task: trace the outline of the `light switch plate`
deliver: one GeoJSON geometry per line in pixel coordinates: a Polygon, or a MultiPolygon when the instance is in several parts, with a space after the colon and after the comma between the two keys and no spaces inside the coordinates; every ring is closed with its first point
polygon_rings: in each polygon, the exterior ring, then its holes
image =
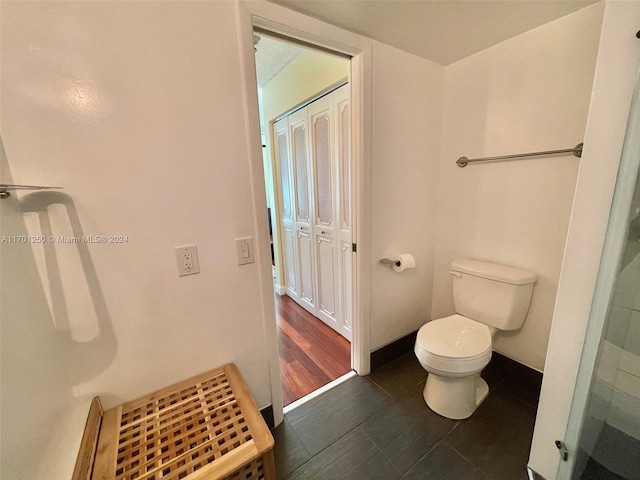
{"type": "Polygon", "coordinates": [[[179,246],[175,247],[176,259],[179,276],[185,276],[200,273],[197,249],[196,245],[186,245],[184,246],[179,246]]]}
{"type": "Polygon", "coordinates": [[[254,248],[253,239],[252,237],[244,237],[235,239],[236,243],[237,263],[239,265],[244,265],[256,262],[255,261],[254,248]]]}

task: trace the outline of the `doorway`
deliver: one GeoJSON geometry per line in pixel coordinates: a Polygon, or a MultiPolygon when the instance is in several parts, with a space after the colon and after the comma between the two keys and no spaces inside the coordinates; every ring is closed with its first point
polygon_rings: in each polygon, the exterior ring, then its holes
{"type": "Polygon", "coordinates": [[[284,406],[291,404],[352,370],[351,349],[353,317],[353,220],[350,106],[348,78],[350,60],[344,56],[328,53],[258,31],[254,33],[254,43],[266,193],[269,219],[278,338],[279,363],[284,406]]]}

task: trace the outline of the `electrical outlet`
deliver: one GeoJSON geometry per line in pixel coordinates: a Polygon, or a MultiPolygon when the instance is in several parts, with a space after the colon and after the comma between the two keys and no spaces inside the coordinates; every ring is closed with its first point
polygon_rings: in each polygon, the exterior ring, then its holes
{"type": "Polygon", "coordinates": [[[190,251],[183,251],[182,254],[182,263],[185,270],[190,271],[193,269],[193,257],[190,251]]]}
{"type": "Polygon", "coordinates": [[[198,260],[197,249],[196,245],[188,245],[184,246],[175,247],[175,251],[178,271],[178,276],[185,276],[200,273],[198,260]]]}

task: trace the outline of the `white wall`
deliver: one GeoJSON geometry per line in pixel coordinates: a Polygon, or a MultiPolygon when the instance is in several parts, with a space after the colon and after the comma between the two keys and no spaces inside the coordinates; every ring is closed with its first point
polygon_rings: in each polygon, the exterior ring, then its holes
{"type": "Polygon", "coordinates": [[[267,124],[297,106],[307,101],[336,83],[347,79],[349,71],[349,61],[341,57],[329,55],[315,50],[305,49],[266,84],[262,88],[264,115],[267,124]]]}
{"type": "MultiPolygon", "coordinates": [[[[42,289],[34,255],[31,249],[20,243],[5,243],[0,244],[0,262],[2,269],[0,280],[0,334],[1,356],[0,368],[2,384],[0,389],[1,407],[1,449],[0,474],[1,478],[70,479],[88,410],[83,399],[76,401],[72,394],[71,387],[74,379],[68,369],[70,362],[94,363],[84,352],[74,346],[68,335],[60,334],[50,320],[48,301],[42,289]],[[67,448],[57,450],[50,441],[53,436],[67,448]],[[48,469],[39,463],[41,458],[48,458],[48,469]],[[54,476],[56,471],[60,471],[61,477],[54,476]]],[[[28,235],[20,204],[16,196],[0,200],[0,232],[6,238],[28,235]]],[[[12,183],[13,180],[0,138],[0,169],[3,183],[12,183]]],[[[106,331],[97,343],[110,336],[106,331]]]]}
{"type": "MultiPolygon", "coordinates": [[[[65,197],[37,194],[43,204],[64,198],[77,228],[85,235],[126,235],[127,244],[55,246],[69,256],[80,256],[77,289],[66,290],[56,301],[72,304],[83,294],[88,315],[71,316],[69,324],[58,325],[46,303],[49,286],[35,265],[38,252],[27,245],[3,246],[2,293],[2,433],[12,438],[2,442],[3,478],[36,477],[43,460],[32,453],[51,441],[54,424],[76,399],[99,393],[106,408],[229,361],[236,361],[261,407],[271,401],[263,316],[257,265],[235,266],[234,238],[253,234],[254,217],[243,110],[244,104],[233,2],[149,3],[6,2],[2,4],[2,134],[13,179],[9,179],[3,166],[3,181],[64,186],[65,197]],[[181,278],[177,276],[173,246],[189,243],[198,244],[201,274],[181,278]],[[21,428],[21,413],[33,407],[29,428],[21,428]]],[[[418,240],[416,216],[433,215],[435,196],[424,193],[423,183],[436,181],[443,67],[376,43],[377,66],[372,79],[376,89],[375,198],[379,210],[374,221],[374,235],[379,236],[374,261],[398,251],[413,251],[420,268],[401,277],[375,266],[376,289],[404,296],[407,303],[388,312],[382,297],[374,305],[375,345],[382,345],[417,328],[428,316],[433,243],[418,240]],[[398,116],[409,122],[401,127],[398,116]]],[[[23,234],[26,230],[16,195],[2,209],[14,209],[3,225],[3,234],[23,234]]]]}
{"type": "MultiPolygon", "coordinates": [[[[257,265],[236,267],[233,238],[255,234],[242,83],[233,2],[126,3],[2,2],[1,58],[2,134],[14,182],[64,186],[84,235],[117,234],[129,236],[127,244],[89,245],[80,254],[94,311],[90,318],[76,317],[70,326],[55,330],[33,250],[28,245],[2,246],[2,478],[32,478],[41,465],[30,453],[49,439],[41,436],[75,397],[99,393],[107,407],[229,361],[236,361],[261,407],[271,401],[263,321],[273,313],[262,311],[257,265]],[[197,242],[202,274],[178,278],[173,246],[197,242]],[[34,406],[29,429],[20,430],[21,413],[34,406]],[[85,329],[95,336],[78,341],[85,329]]],[[[450,165],[460,154],[485,154],[483,141],[460,131],[461,152],[445,152],[442,168],[439,163],[442,132],[446,149],[452,149],[452,122],[459,107],[448,92],[452,113],[445,116],[446,129],[442,131],[444,67],[373,41],[371,144],[364,147],[372,151],[371,288],[371,343],[373,350],[420,327],[434,313],[450,308],[441,268],[435,278],[436,303],[431,304],[436,228],[450,228],[443,217],[436,221],[436,188],[440,167],[452,191],[457,188],[450,165]],[[399,275],[378,263],[379,259],[405,250],[414,254],[419,267],[399,275]]],[[[559,22],[573,33],[553,36],[540,58],[579,42],[582,51],[594,42],[585,18],[595,14],[580,12],[559,22]]],[[[556,132],[527,124],[543,138],[538,146],[533,139],[488,143],[486,147],[522,150],[548,147],[556,132]]],[[[2,235],[25,232],[15,198],[3,205],[2,235]]],[[[467,132],[484,132],[484,101],[495,106],[518,99],[501,96],[494,102],[478,95],[467,132]]],[[[557,77],[590,78],[581,55],[572,61],[582,74],[548,69],[557,77]]],[[[470,58],[469,74],[487,69],[499,81],[499,72],[470,58]]],[[[543,75],[539,92],[556,85],[543,75]]],[[[79,291],[70,290],[62,300],[73,303],[79,291]]],[[[477,175],[481,168],[468,167],[463,174],[477,175]]],[[[588,86],[578,81],[572,88],[583,92],[588,86]]],[[[568,140],[566,130],[558,139],[563,148],[568,140]]],[[[467,252],[441,250],[444,256],[467,252]]],[[[513,126],[526,112],[508,120],[513,126]]]]}
{"type": "Polygon", "coordinates": [[[439,168],[444,67],[378,42],[373,42],[372,115],[372,182],[371,259],[371,348],[375,350],[419,328],[430,319],[434,259],[436,208],[438,173],[439,168]],[[406,252],[413,254],[417,265],[415,269],[397,273],[387,266],[379,263],[380,259],[406,252]]]}
{"type": "Polygon", "coordinates": [[[441,173],[439,187],[436,260],[432,318],[453,314],[452,286],[449,271],[451,261],[458,257],[468,257],[526,268],[538,273],[538,278],[529,313],[521,330],[497,334],[494,343],[495,350],[538,370],[543,368],[579,162],[574,156],[565,156],[472,165],[461,169],[454,163],[460,156],[477,157],[555,149],[571,148],[583,139],[595,64],[603,6],[596,4],[525,33],[446,67],[441,173]]]}
{"type": "MultiPolygon", "coordinates": [[[[87,394],[100,394],[106,408],[227,362],[235,361],[261,407],[271,400],[257,265],[236,266],[234,238],[254,234],[254,218],[234,8],[233,2],[101,2],[2,2],[2,135],[14,182],[65,186],[85,235],[128,235],[127,244],[88,245],[96,279],[88,286],[103,303],[98,341],[81,357],[68,354],[84,345],[74,339],[73,327],[82,330],[89,318],[75,318],[71,329],[55,331],[29,245],[3,246],[2,283],[2,478],[33,478],[40,458],[32,453],[47,439],[48,428],[69,399],[87,394]],[[197,243],[201,274],[178,278],[173,246],[197,243]],[[19,428],[27,417],[28,432],[19,428]],[[34,405],[32,418],[24,411],[34,405]]],[[[3,222],[3,236],[25,231],[20,219],[3,222]]],[[[68,302],[81,292],[65,291],[68,302]]]]}

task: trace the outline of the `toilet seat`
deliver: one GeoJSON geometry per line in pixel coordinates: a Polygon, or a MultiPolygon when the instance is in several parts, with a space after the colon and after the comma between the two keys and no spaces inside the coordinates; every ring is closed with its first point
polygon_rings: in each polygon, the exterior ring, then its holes
{"type": "Polygon", "coordinates": [[[488,363],[491,358],[492,348],[492,341],[490,329],[485,325],[461,315],[456,314],[451,316],[431,321],[421,327],[418,333],[414,350],[418,359],[425,369],[444,376],[465,376],[481,371],[488,363]]]}

